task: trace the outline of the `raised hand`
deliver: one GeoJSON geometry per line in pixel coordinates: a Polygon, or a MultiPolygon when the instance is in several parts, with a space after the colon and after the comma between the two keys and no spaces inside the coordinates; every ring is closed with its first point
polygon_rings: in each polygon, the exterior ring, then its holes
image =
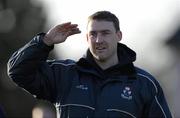
{"type": "Polygon", "coordinates": [[[46,34],[43,40],[45,44],[49,45],[47,46],[51,46],[51,45],[60,43],[64,42],[67,38],[69,36],[80,33],[81,31],[79,29],[77,24],[71,24],[71,22],[66,22],[68,23],[64,23],[56,26],[49,30],[46,34]]]}

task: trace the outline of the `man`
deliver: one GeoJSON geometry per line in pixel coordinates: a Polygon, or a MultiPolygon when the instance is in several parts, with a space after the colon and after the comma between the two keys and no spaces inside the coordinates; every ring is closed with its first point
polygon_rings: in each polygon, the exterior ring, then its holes
{"type": "Polygon", "coordinates": [[[125,45],[118,42],[122,39],[122,34],[119,27],[119,20],[115,15],[108,11],[99,11],[89,17],[87,27],[87,41],[89,45],[89,48],[85,57],[83,57],[77,62],[70,60],[59,60],[47,61],[48,54],[53,49],[53,45],[64,42],[69,36],[80,33],[80,31],[77,24],[71,24],[70,22],[55,26],[45,34],[43,33],[36,36],[27,44],[13,54],[9,61],[9,65],[8,74],[18,85],[24,88],[39,98],[48,100],[54,103],[59,103],[60,115],[61,118],[84,118],[89,117],[98,118],[103,117],[138,118],[142,117],[149,118],[172,118],[162,90],[158,82],[149,74],[141,69],[137,68],[133,64],[136,58],[136,53],[125,45]]]}

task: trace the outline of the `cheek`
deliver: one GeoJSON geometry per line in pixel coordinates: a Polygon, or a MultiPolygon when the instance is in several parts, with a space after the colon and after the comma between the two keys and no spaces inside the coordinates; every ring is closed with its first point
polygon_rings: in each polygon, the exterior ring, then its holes
{"type": "Polygon", "coordinates": [[[88,39],[87,41],[89,46],[91,46],[91,48],[94,44],[93,40],[88,39]]]}
{"type": "Polygon", "coordinates": [[[114,51],[115,50],[116,52],[117,47],[117,43],[119,42],[113,41],[109,41],[108,44],[109,50],[114,51]]]}
{"type": "Polygon", "coordinates": [[[94,53],[93,49],[94,51],[94,46],[93,42],[89,41],[88,42],[88,46],[92,53],[92,50],[94,53]]]}

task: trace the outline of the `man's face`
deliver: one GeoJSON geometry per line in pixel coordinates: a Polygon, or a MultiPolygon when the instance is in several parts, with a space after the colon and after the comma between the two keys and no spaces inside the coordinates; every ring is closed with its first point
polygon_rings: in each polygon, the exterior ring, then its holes
{"type": "Polygon", "coordinates": [[[122,35],[120,31],[117,31],[117,33],[113,24],[113,22],[106,21],[102,21],[92,20],[88,23],[87,30],[87,40],[89,47],[90,51],[95,59],[99,61],[105,61],[109,59],[114,58],[114,56],[117,56],[117,44],[119,40],[120,42],[122,35]]]}

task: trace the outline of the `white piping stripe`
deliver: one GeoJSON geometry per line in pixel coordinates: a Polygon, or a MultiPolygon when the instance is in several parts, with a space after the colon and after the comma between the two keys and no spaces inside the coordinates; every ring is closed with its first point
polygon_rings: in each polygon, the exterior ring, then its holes
{"type": "Polygon", "coordinates": [[[122,110],[116,109],[107,109],[107,111],[115,111],[124,113],[130,115],[131,117],[136,118],[135,116],[128,112],[122,110]]]}
{"type": "Polygon", "coordinates": [[[144,77],[148,79],[154,86],[156,90],[156,93],[158,93],[158,90],[156,84],[147,76],[143,74],[139,73],[136,74],[144,77]]]}
{"type": "MultiPolygon", "coordinates": [[[[158,93],[158,90],[156,84],[147,76],[140,73],[137,73],[137,74],[146,78],[153,83],[154,86],[156,90],[156,93],[158,93]]],[[[155,96],[155,99],[158,105],[162,111],[165,117],[166,118],[167,118],[167,117],[164,111],[157,98],[157,96],[155,96]]]]}
{"type": "Polygon", "coordinates": [[[95,110],[95,108],[85,105],[77,104],[63,104],[65,105],[60,105],[60,107],[71,106],[78,106],[88,108],[92,110],[95,110]]]}
{"type": "Polygon", "coordinates": [[[155,96],[155,99],[157,103],[162,111],[165,117],[166,118],[167,118],[167,117],[164,111],[157,98],[157,96],[155,96]]]}
{"type": "Polygon", "coordinates": [[[66,64],[59,62],[55,62],[50,65],[51,66],[57,64],[59,64],[65,66],[76,65],[74,63],[70,64],[66,64]]]}
{"type": "MultiPolygon", "coordinates": [[[[21,55],[20,55],[19,51],[18,54],[15,57],[12,58],[13,61],[15,59],[15,61],[13,63],[10,63],[11,64],[14,64],[10,66],[13,67],[15,63],[16,64],[16,62],[18,61],[21,55]],[[16,59],[15,58],[16,58],[16,59]]],[[[8,68],[10,67],[8,66],[8,68]]],[[[9,69],[8,69],[9,70],[9,69]]]]}

